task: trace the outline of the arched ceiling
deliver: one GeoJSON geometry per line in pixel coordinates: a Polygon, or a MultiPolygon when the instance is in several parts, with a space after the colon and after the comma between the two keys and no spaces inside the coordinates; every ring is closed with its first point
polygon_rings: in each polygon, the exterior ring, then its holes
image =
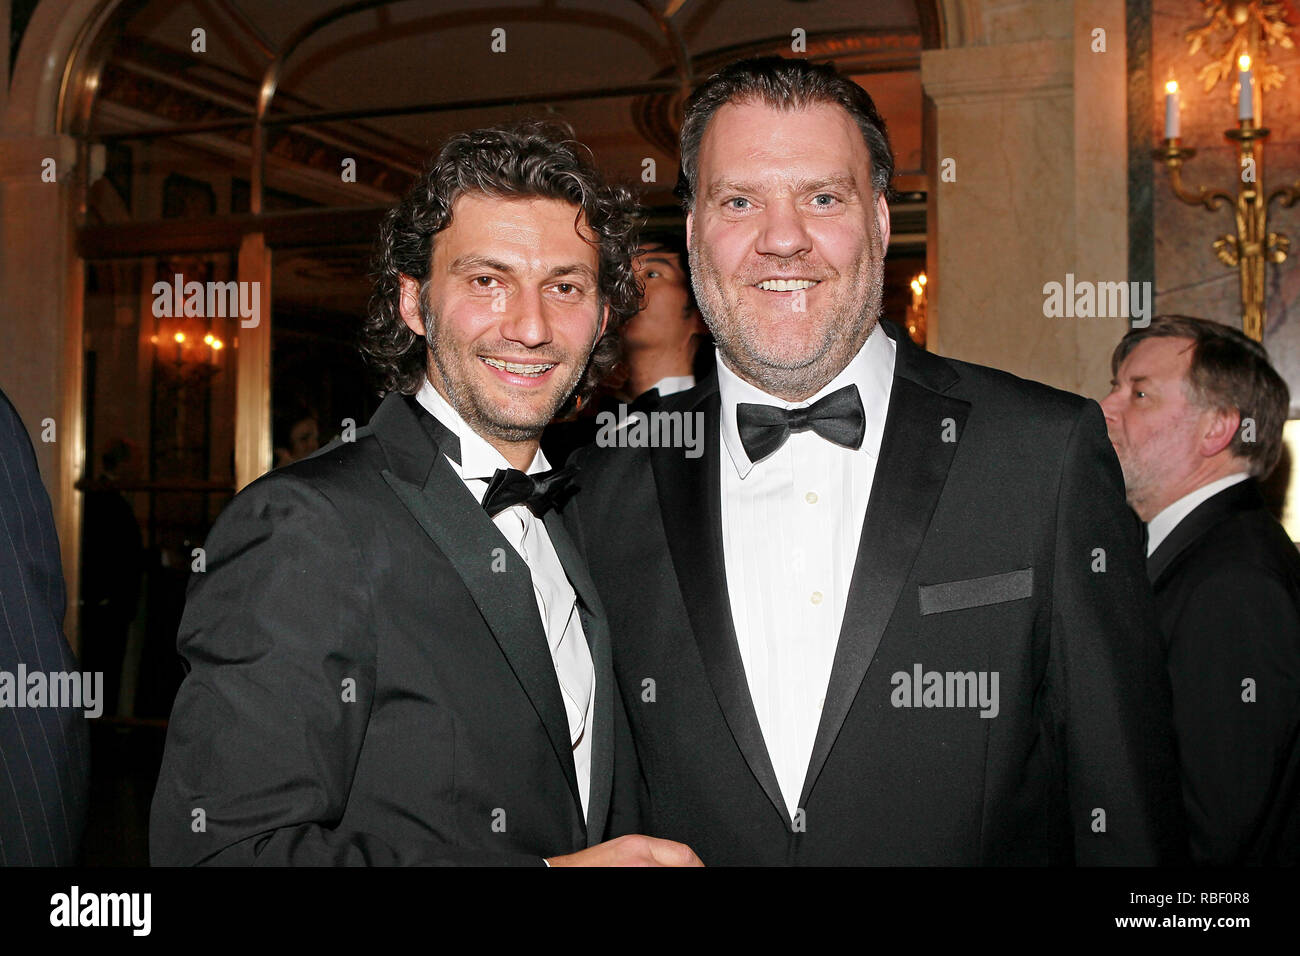
{"type": "Polygon", "coordinates": [[[102,55],[104,66],[84,135],[130,145],[149,141],[130,137],[131,132],[201,122],[220,127],[184,139],[187,149],[210,155],[214,164],[246,166],[252,121],[268,62],[291,45],[269,106],[268,184],[328,205],[380,203],[396,195],[440,140],[452,131],[538,114],[569,122],[610,175],[639,182],[646,157],[657,163],[656,182],[643,185],[650,203],[666,203],[676,173],[675,132],[684,87],[736,56],[760,52],[790,52],[793,31],[804,31],[809,57],[832,59],[871,91],[891,127],[905,189],[921,175],[919,55],[922,41],[917,0],[545,0],[518,3],[439,0],[347,4],[353,11],[304,36],[303,27],[345,6],[329,0],[185,0],[136,0],[126,5],[102,55]],[[358,189],[333,188],[343,158],[358,159],[358,189]],[[330,113],[331,120],[278,126],[288,116],[318,116],[330,113]],[[193,50],[195,30],[204,30],[204,51],[193,50]],[[625,93],[596,99],[573,97],[573,93],[625,93]]]}

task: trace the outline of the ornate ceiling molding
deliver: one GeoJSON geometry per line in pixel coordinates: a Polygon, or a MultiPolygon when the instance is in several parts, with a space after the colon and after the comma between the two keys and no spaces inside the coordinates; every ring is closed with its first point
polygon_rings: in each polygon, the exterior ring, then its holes
{"type": "MultiPolygon", "coordinates": [[[[887,31],[856,31],[813,34],[808,35],[806,52],[799,54],[813,61],[834,63],[842,72],[851,75],[919,68],[923,39],[916,33],[887,31]]],[[[633,98],[631,114],[635,128],[648,142],[669,155],[676,156],[686,94],[679,91],[669,94],[654,94],[633,98]]],[[[760,41],[718,49],[693,57],[694,74],[701,81],[731,62],[747,57],[769,55],[790,55],[790,36],[782,36],[760,41]]],[[[657,74],[654,79],[672,79],[667,71],[657,74]]]]}

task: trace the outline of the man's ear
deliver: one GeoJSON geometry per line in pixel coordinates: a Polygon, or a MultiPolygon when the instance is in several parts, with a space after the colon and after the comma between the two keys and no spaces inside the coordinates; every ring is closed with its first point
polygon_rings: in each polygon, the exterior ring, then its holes
{"type": "Polygon", "coordinates": [[[607,302],[602,309],[602,315],[599,329],[592,343],[598,342],[605,333],[608,326],[611,313],[611,307],[607,302]]]}
{"type": "Polygon", "coordinates": [[[403,274],[400,279],[401,287],[399,305],[399,312],[404,322],[411,330],[422,338],[426,336],[426,330],[419,306],[419,282],[403,274]]]}
{"type": "Polygon", "coordinates": [[[884,190],[877,194],[875,204],[875,213],[882,241],[882,253],[887,251],[891,234],[890,214],[886,197],[884,190]]]}
{"type": "Polygon", "coordinates": [[[698,308],[693,306],[688,306],[687,313],[688,321],[694,334],[703,335],[709,334],[709,330],[698,308]]]}
{"type": "Polygon", "coordinates": [[[1198,444],[1198,452],[1204,457],[1208,458],[1216,456],[1230,446],[1240,427],[1240,413],[1235,409],[1216,409],[1206,413],[1203,419],[1204,425],[1198,444]]]}
{"type": "Polygon", "coordinates": [[[686,230],[686,239],[688,250],[690,246],[693,227],[693,211],[687,213],[685,226],[686,230]]]}

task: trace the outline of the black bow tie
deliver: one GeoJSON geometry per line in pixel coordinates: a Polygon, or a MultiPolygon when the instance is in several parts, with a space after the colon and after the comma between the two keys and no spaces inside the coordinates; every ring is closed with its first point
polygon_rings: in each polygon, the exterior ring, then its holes
{"type": "MultiPolygon", "coordinates": [[[[568,467],[544,472],[531,476],[515,469],[496,469],[481,505],[491,517],[516,504],[525,504],[534,515],[541,517],[550,509],[562,503],[575,489],[570,484],[576,473],[576,468],[568,467]]],[[[442,453],[457,463],[461,463],[460,439],[413,397],[408,397],[407,401],[419,419],[423,428],[442,453]]]]}
{"type": "Polygon", "coordinates": [[[537,517],[542,517],[549,510],[562,503],[572,491],[571,481],[576,474],[576,468],[565,467],[532,475],[526,474],[514,468],[498,469],[489,483],[482,505],[487,514],[492,517],[514,505],[523,504],[537,517]]]}
{"type": "Polygon", "coordinates": [[[751,462],[758,462],[775,452],[786,442],[790,434],[811,429],[824,438],[841,446],[856,449],[860,447],[865,435],[865,415],[857,387],[851,384],[833,392],[810,406],[788,410],[765,404],[741,403],[737,405],[737,424],[742,445],[751,462]]]}

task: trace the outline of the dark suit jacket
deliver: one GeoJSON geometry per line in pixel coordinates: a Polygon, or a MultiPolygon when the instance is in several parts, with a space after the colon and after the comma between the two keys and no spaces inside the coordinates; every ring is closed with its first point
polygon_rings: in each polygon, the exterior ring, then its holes
{"type": "Polygon", "coordinates": [[[1165,640],[1193,862],[1214,865],[1300,865],[1300,553],[1268,510],[1254,479],[1249,479],[1213,495],[1183,519],[1149,558],[1148,565],[1165,640]],[[1253,701],[1247,701],[1246,679],[1253,681],[1253,701]]]}
{"type": "MultiPolygon", "coordinates": [[[[78,664],[62,632],[66,596],[58,544],[49,498],[42,484],[30,437],[8,398],[0,391],[0,670],[17,680],[19,663],[29,673],[78,672],[78,664]]],[[[76,861],[87,812],[89,780],[89,736],[84,713],[91,708],[0,707],[0,865],[70,865],[76,861]]]]}
{"type": "Polygon", "coordinates": [[[541,857],[574,852],[600,841],[605,832],[613,766],[613,696],[607,625],[593,587],[557,515],[547,514],[546,526],[575,591],[596,671],[589,818],[583,820],[565,712],[526,565],[466,489],[423,425],[413,401],[391,393],[353,442],[336,442],[309,458],[268,474],[240,493],[220,516],[205,543],[207,569],[193,575],[177,644],[190,669],[176,700],[151,819],[151,860],[156,864],[542,864],[541,857]]]}
{"type": "MultiPolygon", "coordinates": [[[[580,457],[582,490],[565,509],[611,619],[616,674],[644,773],[639,802],[646,833],[689,843],[706,864],[1149,864],[1178,858],[1184,839],[1169,714],[1169,692],[1135,524],[1125,505],[1122,478],[1096,403],[995,371],[937,357],[915,347],[894,325],[882,324],[898,347],[890,407],[821,722],[799,803],[803,820],[788,817],[755,714],[731,621],[722,551],[719,468],[731,466],[719,441],[720,400],[715,381],[666,399],[662,408],[704,415],[705,453],[691,460],[679,449],[592,449],[580,457]],[[895,674],[911,678],[915,665],[938,672],[998,672],[998,716],[982,719],[975,707],[894,707],[895,674]]],[[[620,779],[616,802],[631,800],[620,779]]]]}

